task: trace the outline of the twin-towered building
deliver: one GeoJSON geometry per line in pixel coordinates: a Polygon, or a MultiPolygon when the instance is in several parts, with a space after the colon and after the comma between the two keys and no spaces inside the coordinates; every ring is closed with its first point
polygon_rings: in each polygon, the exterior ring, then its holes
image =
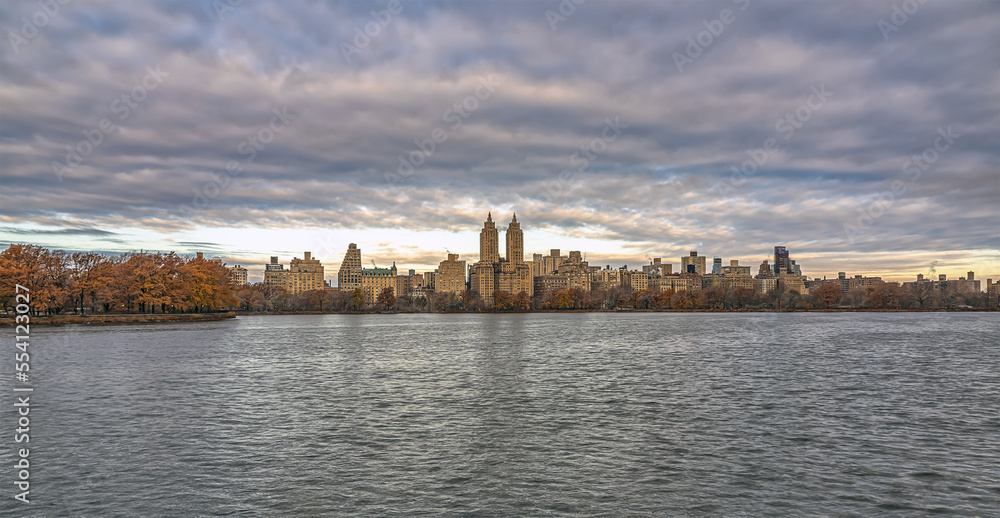
{"type": "MultiPolygon", "coordinates": [[[[362,268],[361,250],[353,242],[349,245],[337,276],[339,289],[345,291],[360,290],[367,302],[372,303],[388,288],[394,296],[421,295],[428,291],[457,295],[468,292],[491,306],[496,292],[505,292],[515,296],[521,292],[536,297],[562,290],[605,290],[624,289],[630,291],[699,291],[705,288],[716,287],[728,290],[748,289],[767,294],[774,291],[808,293],[825,284],[837,283],[843,293],[859,289],[869,289],[885,282],[879,277],[847,276],[842,271],[836,279],[806,279],[784,245],[775,247],[773,264],[766,260],[761,263],[755,276],[751,276],[750,266],[741,265],[734,259],[725,267],[721,258],[713,258],[710,268],[706,257],[694,251],[680,258],[680,272],[672,273],[672,265],[656,257],[639,270],[594,266],[590,266],[579,250],[565,255],[555,248],[548,255],[534,254],[531,261],[524,261],[524,235],[515,213],[505,231],[505,256],[500,255],[499,229],[489,213],[480,233],[480,259],[470,266],[457,254],[449,253],[434,271],[399,275],[395,263],[389,268],[362,268]]],[[[292,294],[324,289],[323,265],[306,251],[303,259],[293,258],[287,270],[274,256],[265,267],[264,282],[268,287],[285,289],[292,294]]],[[[936,281],[924,280],[920,275],[916,282],[906,283],[902,287],[914,290],[929,287],[941,291],[952,290],[978,292],[981,284],[970,271],[968,277],[949,281],[942,276],[936,281]]],[[[234,285],[246,284],[246,268],[231,267],[234,285]]],[[[1000,294],[1000,287],[987,279],[987,292],[1000,294]]]]}
{"type": "Polygon", "coordinates": [[[488,305],[492,305],[495,292],[504,291],[515,295],[523,291],[531,296],[533,292],[531,268],[523,261],[524,247],[523,233],[514,213],[505,235],[506,257],[502,259],[499,254],[499,245],[498,230],[489,213],[480,234],[480,261],[471,266],[469,288],[474,295],[482,298],[488,305]]]}
{"type": "Polygon", "coordinates": [[[429,291],[459,295],[467,291],[492,306],[495,293],[503,291],[513,295],[523,292],[530,296],[539,296],[559,290],[574,289],[586,291],[597,290],[626,289],[632,291],[695,291],[714,286],[730,289],[747,288],[767,293],[780,287],[805,293],[803,279],[791,271],[795,265],[784,247],[775,247],[778,266],[773,267],[764,261],[756,278],[750,276],[750,266],[742,266],[735,260],[722,267],[722,258],[714,258],[711,271],[708,270],[707,258],[694,251],[681,258],[681,272],[672,274],[672,265],[657,258],[637,271],[590,266],[578,250],[563,256],[558,249],[552,249],[548,255],[534,254],[532,261],[524,261],[524,235],[515,213],[505,231],[505,256],[500,255],[499,229],[489,212],[480,233],[480,247],[479,260],[468,267],[458,254],[449,253],[434,271],[406,276],[397,275],[395,268],[362,269],[361,251],[356,244],[350,244],[338,274],[338,285],[341,290],[361,289],[367,301],[372,302],[386,288],[393,288],[396,295],[429,291]]]}

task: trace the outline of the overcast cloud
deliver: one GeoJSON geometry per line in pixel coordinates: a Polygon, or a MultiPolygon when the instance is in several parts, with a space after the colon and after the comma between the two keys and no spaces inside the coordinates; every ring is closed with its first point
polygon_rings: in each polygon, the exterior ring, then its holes
{"type": "Polygon", "coordinates": [[[237,229],[313,228],[341,235],[322,259],[335,271],[348,242],[370,240],[382,260],[420,268],[444,259],[441,243],[397,244],[375,235],[426,232],[457,233],[472,261],[479,250],[475,235],[489,209],[505,223],[516,210],[531,252],[583,243],[597,261],[643,262],[650,255],[676,259],[689,249],[758,263],[776,243],[789,246],[811,276],[860,267],[883,273],[924,271],[932,267],[1000,275],[1000,2],[802,1],[723,0],[696,2],[400,2],[401,11],[386,17],[390,2],[245,2],[231,9],[220,2],[70,2],[50,16],[34,1],[0,3],[0,23],[4,36],[0,77],[0,240],[75,249],[128,250],[131,242],[120,234],[142,232],[183,253],[199,247],[233,260],[257,261],[281,250],[263,238],[255,248],[227,243],[224,236],[237,229]],[[531,233],[566,238],[566,242],[532,242],[531,233]],[[773,153],[752,152],[772,139],[773,153]],[[208,243],[190,236],[219,235],[208,243]]]}

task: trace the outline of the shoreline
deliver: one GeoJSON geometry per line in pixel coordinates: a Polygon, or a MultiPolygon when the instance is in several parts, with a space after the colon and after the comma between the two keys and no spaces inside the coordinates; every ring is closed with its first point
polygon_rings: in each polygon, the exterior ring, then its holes
{"type": "MultiPolygon", "coordinates": [[[[45,316],[30,316],[29,325],[61,325],[72,324],[95,325],[138,324],[174,322],[202,322],[217,321],[236,318],[237,314],[233,311],[228,312],[208,313],[149,314],[106,314],[86,315],[82,316],[77,314],[45,316]]],[[[0,326],[11,326],[15,325],[14,315],[0,316],[0,326]]]]}
{"type": "Polygon", "coordinates": [[[912,313],[951,313],[974,312],[998,312],[1000,308],[910,309],[873,309],[831,308],[829,309],[805,309],[783,310],[757,309],[722,310],[716,309],[548,309],[526,310],[495,311],[310,311],[257,312],[237,311],[237,316],[326,315],[330,314],[343,315],[391,315],[414,314],[515,314],[538,313],[912,313]]]}
{"type": "MultiPolygon", "coordinates": [[[[40,325],[67,325],[72,324],[95,325],[145,324],[173,322],[183,323],[220,321],[245,316],[333,315],[382,315],[427,314],[489,314],[493,315],[539,313],[553,314],[564,313],[970,313],[998,312],[1000,308],[910,309],[867,309],[833,308],[831,309],[806,309],[784,310],[753,309],[739,310],[693,309],[568,309],[562,310],[548,309],[513,311],[435,311],[431,312],[411,311],[376,311],[364,312],[318,311],[255,312],[235,311],[213,313],[151,314],[119,314],[32,316],[29,324],[40,325]]],[[[0,326],[15,326],[14,315],[0,316],[0,326]]]]}

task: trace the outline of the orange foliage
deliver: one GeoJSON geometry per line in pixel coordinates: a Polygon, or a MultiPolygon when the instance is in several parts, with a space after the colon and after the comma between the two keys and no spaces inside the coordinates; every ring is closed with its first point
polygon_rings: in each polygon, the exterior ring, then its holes
{"type": "Polygon", "coordinates": [[[0,254],[0,301],[6,307],[10,304],[15,284],[20,284],[30,289],[33,312],[53,314],[70,307],[83,311],[88,307],[93,311],[100,307],[104,312],[163,312],[221,310],[236,306],[238,302],[230,285],[229,270],[221,263],[194,258],[186,259],[173,254],[132,253],[113,256],[90,253],[69,254],[59,251],[50,251],[39,246],[14,244],[0,254]]]}

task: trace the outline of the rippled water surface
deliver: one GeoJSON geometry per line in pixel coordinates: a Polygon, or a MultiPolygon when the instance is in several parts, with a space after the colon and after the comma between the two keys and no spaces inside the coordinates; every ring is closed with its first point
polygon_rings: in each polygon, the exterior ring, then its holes
{"type": "MultiPolygon", "coordinates": [[[[151,516],[510,515],[533,516],[584,515],[994,515],[1000,512],[1000,314],[642,314],[356,315],[242,317],[226,322],[100,327],[32,328],[32,505],[12,505],[13,484],[5,483],[4,514],[22,516],[151,516]]],[[[3,453],[3,480],[12,480],[10,439],[3,453]]],[[[4,404],[5,438],[15,416],[4,404]]],[[[11,395],[9,374],[1,386],[11,395]]]]}

